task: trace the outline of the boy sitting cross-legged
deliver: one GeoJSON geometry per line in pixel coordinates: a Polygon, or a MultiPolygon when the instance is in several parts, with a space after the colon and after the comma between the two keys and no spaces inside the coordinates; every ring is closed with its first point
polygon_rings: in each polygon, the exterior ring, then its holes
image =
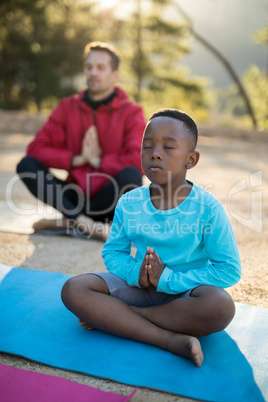
{"type": "Polygon", "coordinates": [[[241,273],[239,254],[231,226],[223,207],[214,196],[186,179],[187,170],[196,166],[199,156],[196,147],[198,131],[195,122],[186,114],[175,109],[166,109],[152,115],[145,129],[142,145],[142,164],[144,172],[151,183],[131,191],[122,196],[117,205],[111,231],[102,253],[108,272],[82,275],[69,279],[65,284],[62,291],[62,299],[66,307],[78,317],[81,325],[88,329],[96,328],[109,333],[153,345],[192,360],[196,366],[201,366],[204,358],[198,338],[224,329],[234,317],[235,307],[232,298],[223,288],[230,287],[239,281],[241,273]],[[131,256],[131,246],[132,242],[138,248],[135,257],[131,256]]]}

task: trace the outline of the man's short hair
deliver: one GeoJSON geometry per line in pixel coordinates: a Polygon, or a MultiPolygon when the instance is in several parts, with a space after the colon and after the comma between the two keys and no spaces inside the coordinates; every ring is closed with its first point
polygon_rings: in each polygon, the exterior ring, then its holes
{"type": "Polygon", "coordinates": [[[113,71],[114,71],[118,70],[120,62],[120,58],[119,54],[115,48],[111,45],[106,43],[100,42],[91,42],[86,45],[84,51],[84,59],[85,61],[87,57],[91,51],[100,51],[107,52],[111,57],[111,66],[113,71]]]}
{"type": "Polygon", "coordinates": [[[175,109],[169,108],[171,109],[164,109],[160,110],[152,115],[149,119],[150,122],[153,118],[160,117],[168,117],[182,121],[185,125],[187,129],[187,130],[191,137],[193,141],[194,148],[195,148],[197,143],[198,137],[198,130],[197,126],[195,122],[189,115],[182,111],[181,110],[175,109]]]}

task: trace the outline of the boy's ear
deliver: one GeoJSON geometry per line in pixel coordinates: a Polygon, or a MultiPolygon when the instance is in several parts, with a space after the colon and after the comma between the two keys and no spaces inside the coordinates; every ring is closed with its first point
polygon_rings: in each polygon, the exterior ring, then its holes
{"type": "Polygon", "coordinates": [[[199,152],[195,151],[191,152],[190,152],[188,156],[186,166],[185,164],[186,169],[190,169],[196,166],[199,160],[199,156],[200,156],[199,152]]]}

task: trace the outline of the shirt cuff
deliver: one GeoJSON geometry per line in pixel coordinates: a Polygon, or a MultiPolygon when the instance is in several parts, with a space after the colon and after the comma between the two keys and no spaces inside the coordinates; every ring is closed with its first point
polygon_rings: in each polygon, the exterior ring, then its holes
{"type": "Polygon", "coordinates": [[[160,292],[169,293],[168,290],[169,290],[168,285],[169,278],[170,276],[173,272],[172,270],[166,267],[165,266],[164,270],[161,275],[159,280],[157,288],[157,292],[160,292]]]}
{"type": "Polygon", "coordinates": [[[128,285],[130,286],[134,286],[139,288],[143,288],[139,285],[139,280],[140,266],[141,265],[137,264],[137,268],[132,270],[131,274],[127,281],[128,285]]]}

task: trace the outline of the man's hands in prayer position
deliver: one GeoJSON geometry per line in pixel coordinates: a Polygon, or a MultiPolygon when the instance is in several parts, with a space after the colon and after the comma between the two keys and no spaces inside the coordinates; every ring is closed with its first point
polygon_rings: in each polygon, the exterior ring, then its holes
{"type": "Polygon", "coordinates": [[[93,125],[88,128],[85,134],[82,144],[82,151],[80,155],[75,155],[72,160],[72,167],[76,167],[81,166],[88,164],[95,168],[99,168],[101,164],[102,151],[99,143],[97,130],[95,126],[93,125]]]}
{"type": "Polygon", "coordinates": [[[83,154],[85,160],[93,167],[98,168],[100,167],[101,161],[102,151],[99,143],[97,130],[95,126],[91,126],[87,131],[84,138],[83,143],[83,147],[82,156],[83,154]]]}
{"type": "Polygon", "coordinates": [[[140,269],[139,280],[139,285],[144,288],[148,287],[152,285],[156,288],[157,288],[160,277],[165,267],[157,253],[155,253],[154,249],[149,247],[148,247],[142,264],[140,269]]]}

